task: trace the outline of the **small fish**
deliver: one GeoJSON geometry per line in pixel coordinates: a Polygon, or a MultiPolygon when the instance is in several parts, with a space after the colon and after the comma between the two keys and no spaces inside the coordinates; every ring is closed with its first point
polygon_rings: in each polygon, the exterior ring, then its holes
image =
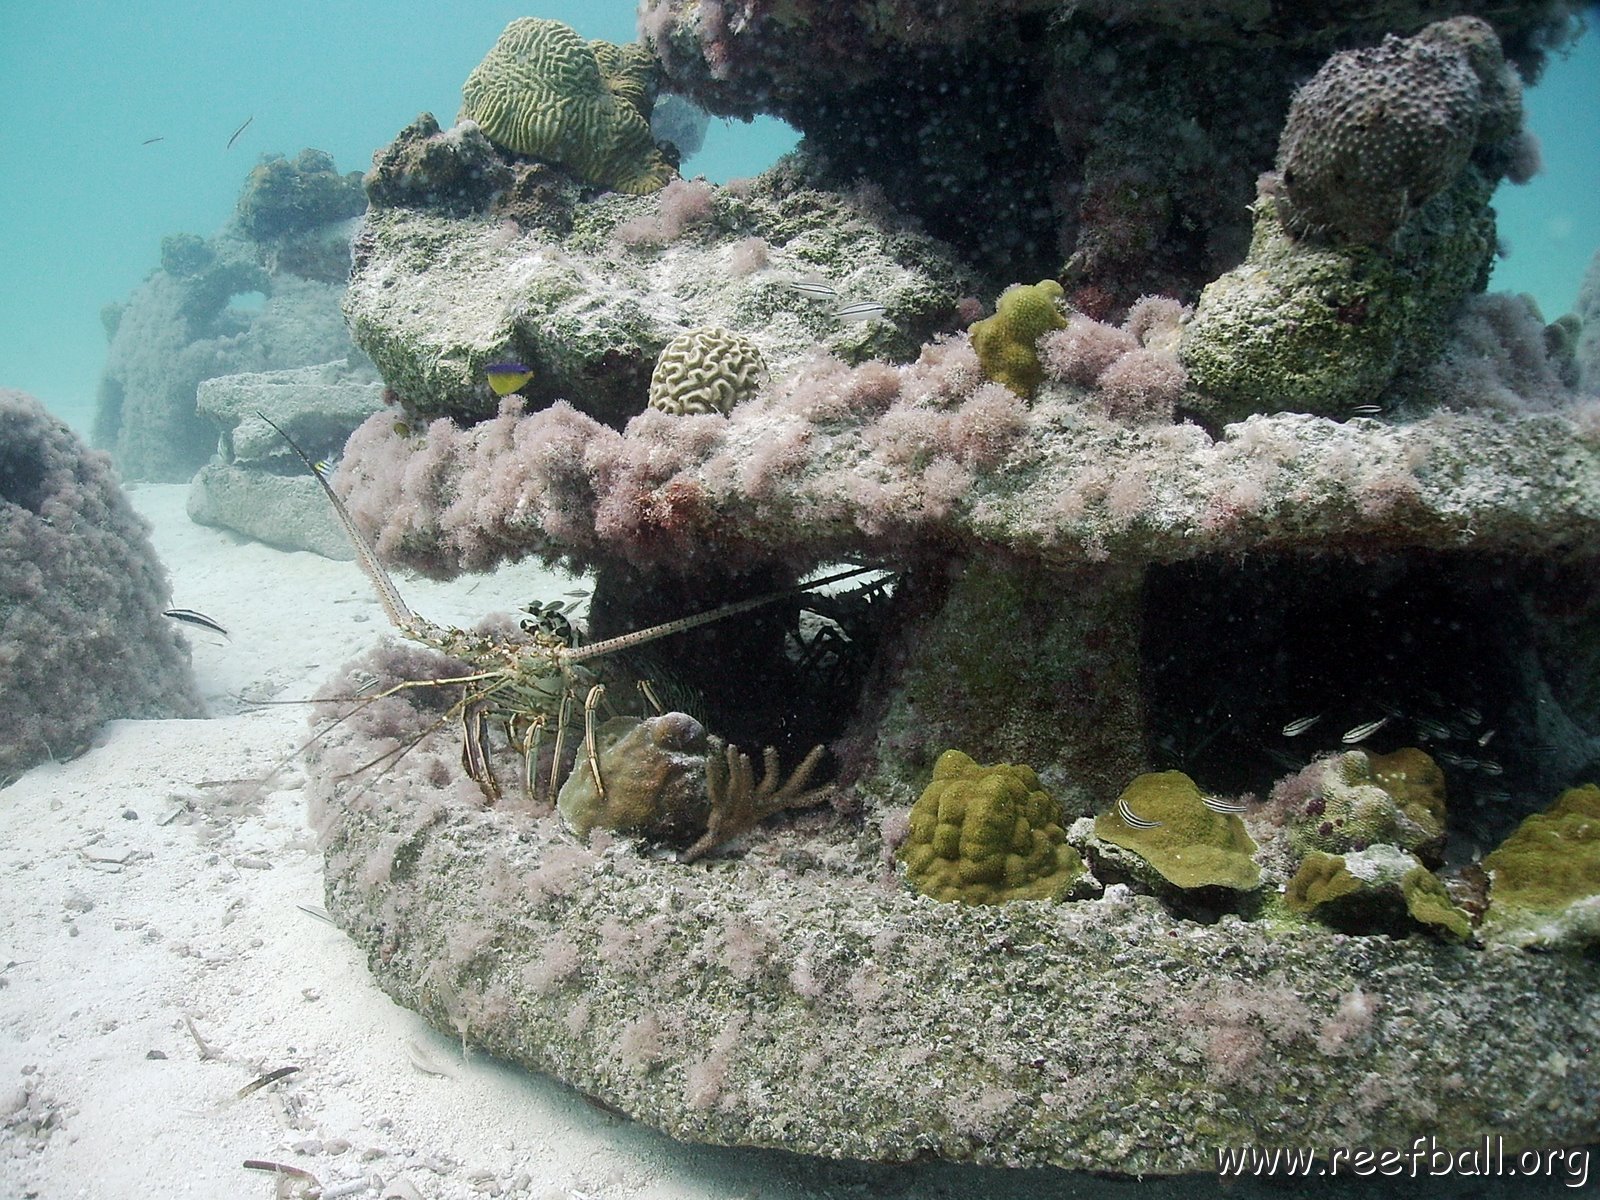
{"type": "Polygon", "coordinates": [[[185,608],[174,608],[165,610],[162,615],[180,622],[197,626],[217,633],[225,637],[230,637],[228,631],[219,623],[215,620],[198,611],[185,608]]]}
{"type": "Polygon", "coordinates": [[[1370,417],[1379,415],[1384,411],[1381,405],[1373,404],[1363,404],[1352,407],[1351,411],[1352,415],[1364,417],[1370,417]]]}
{"type": "Polygon", "coordinates": [[[1471,707],[1466,707],[1461,710],[1461,715],[1470,725],[1475,726],[1479,725],[1483,722],[1483,717],[1480,711],[1471,707]]]}
{"type": "Polygon", "coordinates": [[[1390,717],[1386,716],[1376,720],[1359,725],[1349,730],[1342,735],[1341,741],[1348,745],[1359,743],[1369,738],[1388,724],[1390,717]]]}
{"type": "Polygon", "coordinates": [[[884,318],[888,309],[882,304],[870,301],[863,301],[844,305],[836,311],[840,320],[851,323],[863,323],[884,318]]]}
{"type": "Polygon", "coordinates": [[[164,136],[158,136],[146,139],[140,145],[149,145],[164,141],[164,136]]]}
{"type": "Polygon", "coordinates": [[[1478,760],[1477,766],[1479,770],[1488,775],[1498,776],[1504,774],[1504,769],[1502,765],[1495,761],[1491,760],[1478,760]]]}
{"type": "Polygon", "coordinates": [[[1246,810],[1244,803],[1207,795],[1202,797],[1202,802],[1207,809],[1222,815],[1236,815],[1243,814],[1246,810]]]}
{"type": "Polygon", "coordinates": [[[317,473],[325,476],[331,474],[335,469],[337,464],[335,460],[321,459],[313,464],[313,468],[317,473]]]}
{"type": "Polygon", "coordinates": [[[1486,747],[1495,736],[1498,730],[1494,729],[1490,729],[1476,739],[1476,744],[1481,748],[1486,747]]]}
{"type": "Polygon", "coordinates": [[[236,1098],[244,1098],[278,1080],[300,1071],[302,1068],[298,1066],[286,1066],[267,1073],[241,1088],[236,1093],[236,1098]]]}
{"type": "Polygon", "coordinates": [[[1452,735],[1451,729],[1443,723],[1429,718],[1417,718],[1414,723],[1419,733],[1426,737],[1436,740],[1448,740],[1452,735]]]}
{"type": "Polygon", "coordinates": [[[226,143],[225,149],[230,149],[244,131],[253,121],[253,113],[235,130],[226,143]]]}
{"type": "Polygon", "coordinates": [[[398,436],[404,438],[410,437],[412,432],[411,427],[406,423],[402,421],[396,421],[393,425],[393,432],[398,436]]]}
{"type": "Polygon", "coordinates": [[[519,362],[513,361],[503,361],[490,364],[485,369],[486,378],[492,391],[498,396],[503,397],[517,391],[531,379],[534,373],[532,369],[519,362]]]}
{"type": "Polygon", "coordinates": [[[1125,823],[1134,828],[1143,829],[1152,829],[1160,826],[1162,822],[1143,819],[1132,812],[1124,797],[1119,797],[1116,803],[1116,811],[1118,815],[1125,823]]]}
{"type": "Polygon", "coordinates": [[[1447,751],[1441,750],[1434,756],[1440,763],[1460,769],[1473,769],[1476,765],[1475,760],[1447,751]]]}
{"type": "Polygon", "coordinates": [[[1322,713],[1311,716],[1299,718],[1288,723],[1282,728],[1282,735],[1289,738],[1296,737],[1308,731],[1322,719],[1322,713]]]}
{"type": "Polygon", "coordinates": [[[820,301],[837,301],[840,297],[836,289],[826,283],[811,281],[791,281],[788,286],[796,293],[808,299],[820,301]]]}

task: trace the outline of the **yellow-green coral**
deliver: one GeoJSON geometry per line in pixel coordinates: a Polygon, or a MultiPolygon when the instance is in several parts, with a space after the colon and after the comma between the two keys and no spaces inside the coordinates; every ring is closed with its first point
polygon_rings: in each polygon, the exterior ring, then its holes
{"type": "Polygon", "coordinates": [[[754,395],[767,369],[757,346],[748,339],[719,327],[696,328],[672,340],[661,352],[650,381],[649,407],[676,414],[729,413],[734,405],[754,395]]]}
{"type": "Polygon", "coordinates": [[[970,329],[971,341],[985,376],[1030,399],[1043,380],[1043,369],[1036,350],[1037,339],[1048,331],[1065,328],[1067,323],[1056,304],[1065,294],[1056,281],[1048,279],[1033,285],[1014,285],[1000,296],[995,315],[973,324],[970,329]]]}
{"type": "Polygon", "coordinates": [[[1460,939],[1469,937],[1473,928],[1468,914],[1455,905],[1441,879],[1420,865],[1404,876],[1401,882],[1401,890],[1408,912],[1413,919],[1432,930],[1460,939]]]}
{"type": "Polygon", "coordinates": [[[1489,905],[1485,918],[1486,933],[1523,946],[1593,945],[1600,942],[1600,787],[1590,784],[1565,791],[1547,811],[1529,816],[1482,864],[1491,879],[1489,905]]]}
{"type": "Polygon", "coordinates": [[[1205,805],[1203,795],[1193,780],[1180,771],[1141,774],[1128,785],[1114,808],[1097,816],[1094,829],[1097,839],[1133,852],[1150,864],[1167,882],[1181,888],[1215,886],[1239,890],[1253,890],[1260,882],[1260,871],[1252,856],[1257,848],[1237,814],[1217,812],[1205,805]],[[1149,828],[1125,820],[1124,813],[1131,813],[1138,822],[1154,822],[1149,828]]]}
{"type": "Polygon", "coordinates": [[[1060,803],[1042,790],[1036,774],[1026,766],[1003,764],[983,767],[961,751],[951,750],[941,755],[935,766],[932,780],[912,809],[909,838],[899,853],[917,890],[935,899],[973,904],[995,904],[1015,900],[1058,900],[1068,893],[1085,872],[1082,860],[1065,840],[1060,803]]]}
{"type": "Polygon", "coordinates": [[[1444,775],[1429,756],[1417,749],[1404,749],[1379,757],[1360,751],[1350,751],[1324,761],[1318,792],[1322,803],[1319,815],[1291,829],[1291,842],[1301,853],[1317,850],[1335,854],[1379,844],[1394,845],[1430,858],[1442,845],[1445,832],[1444,775]]]}
{"type": "Polygon", "coordinates": [[[1284,897],[1285,903],[1296,912],[1311,913],[1320,906],[1353,894],[1360,889],[1360,882],[1348,872],[1344,857],[1313,850],[1305,857],[1296,873],[1289,881],[1284,897]]]}
{"type": "Polygon", "coordinates": [[[646,194],[665,186],[674,173],[655,145],[648,124],[652,65],[646,52],[583,39],[575,30],[557,20],[522,18],[512,21],[464,85],[462,116],[476,120],[491,141],[511,151],[567,167],[587,182],[630,194],[646,194]]]}

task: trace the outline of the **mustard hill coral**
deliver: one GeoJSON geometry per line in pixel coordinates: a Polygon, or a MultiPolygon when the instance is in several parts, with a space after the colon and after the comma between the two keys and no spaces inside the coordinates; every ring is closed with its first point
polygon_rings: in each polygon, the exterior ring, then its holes
{"type": "Polygon", "coordinates": [[[936,761],[932,780],[911,810],[910,837],[900,852],[911,882],[919,892],[939,900],[978,904],[997,904],[1015,900],[1057,900],[1066,896],[1085,873],[1081,857],[1065,842],[1060,804],[1041,788],[1036,774],[1026,766],[1003,764],[983,767],[961,751],[948,750],[936,761]]]}
{"type": "Polygon", "coordinates": [[[1026,398],[1031,398],[1043,380],[1044,372],[1036,348],[1037,339],[1049,331],[1066,328],[1067,321],[1056,306],[1064,294],[1060,285],[1051,278],[1032,285],[1014,285],[1000,296],[995,315],[971,325],[971,339],[985,375],[1026,398]]]}
{"type": "Polygon", "coordinates": [[[1217,812],[1207,806],[1196,783],[1180,770],[1141,774],[1128,785],[1114,807],[1094,820],[1095,838],[1130,851],[1150,865],[1166,882],[1180,888],[1220,887],[1244,891],[1257,887],[1261,874],[1253,858],[1257,848],[1237,814],[1217,812]],[[1131,813],[1136,823],[1128,821],[1126,814],[1131,813]]]}
{"type": "Polygon", "coordinates": [[[673,414],[729,413],[736,404],[753,396],[766,374],[766,365],[758,348],[752,340],[719,327],[706,327],[688,331],[672,340],[661,352],[650,380],[649,406],[673,414]]]}
{"type": "Polygon", "coordinates": [[[652,140],[647,118],[653,90],[649,59],[638,50],[588,42],[564,23],[540,18],[513,20],[464,85],[462,115],[477,121],[492,142],[514,152],[563,165],[589,183],[626,193],[643,194],[660,189],[674,174],[652,140]]]}
{"type": "Polygon", "coordinates": [[[1485,916],[1485,936],[1521,946],[1539,948],[1582,947],[1600,944],[1600,787],[1591,784],[1565,791],[1547,811],[1527,817],[1498,848],[1482,860],[1491,880],[1489,907],[1485,916]]]}

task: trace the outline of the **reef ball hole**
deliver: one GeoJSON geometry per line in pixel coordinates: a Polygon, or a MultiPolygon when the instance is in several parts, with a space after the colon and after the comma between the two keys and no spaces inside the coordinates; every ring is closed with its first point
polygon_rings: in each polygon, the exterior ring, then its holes
{"type": "MultiPolygon", "coordinates": [[[[845,732],[887,621],[893,586],[870,575],[841,584],[828,594],[804,593],[658,640],[601,665],[610,688],[628,689],[635,678],[647,678],[667,706],[692,712],[713,733],[756,755],[768,744],[776,748],[787,771],[817,744],[830,742],[845,732]]],[[[589,638],[611,637],[791,586],[793,577],[778,569],[702,574],[692,577],[610,566],[598,572],[590,607],[589,638]]]]}
{"type": "Polygon", "coordinates": [[[41,457],[42,449],[36,442],[26,441],[20,443],[4,438],[0,443],[0,502],[10,503],[37,514],[43,504],[45,467],[41,457]]]}
{"type": "Polygon", "coordinates": [[[1203,561],[1153,568],[1147,576],[1142,612],[1141,687],[1146,717],[1146,757],[1155,767],[1184,769],[1206,789],[1227,794],[1267,793],[1275,781],[1321,754],[1350,748],[1344,737],[1373,722],[1384,722],[1359,743],[1376,754],[1414,745],[1432,754],[1446,772],[1453,830],[1472,841],[1493,836],[1552,798],[1529,739],[1532,683],[1526,678],[1530,638],[1517,563],[1475,555],[1439,553],[1367,560],[1305,555],[1203,561]],[[1284,729],[1312,718],[1316,723],[1292,737],[1284,729]]]}

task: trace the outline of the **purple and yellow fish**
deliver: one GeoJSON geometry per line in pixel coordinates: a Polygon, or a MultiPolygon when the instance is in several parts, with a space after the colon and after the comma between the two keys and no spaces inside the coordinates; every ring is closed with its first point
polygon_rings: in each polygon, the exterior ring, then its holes
{"type": "Polygon", "coordinates": [[[517,391],[533,377],[534,371],[521,362],[508,360],[489,364],[485,369],[486,379],[492,391],[500,398],[517,391]]]}

